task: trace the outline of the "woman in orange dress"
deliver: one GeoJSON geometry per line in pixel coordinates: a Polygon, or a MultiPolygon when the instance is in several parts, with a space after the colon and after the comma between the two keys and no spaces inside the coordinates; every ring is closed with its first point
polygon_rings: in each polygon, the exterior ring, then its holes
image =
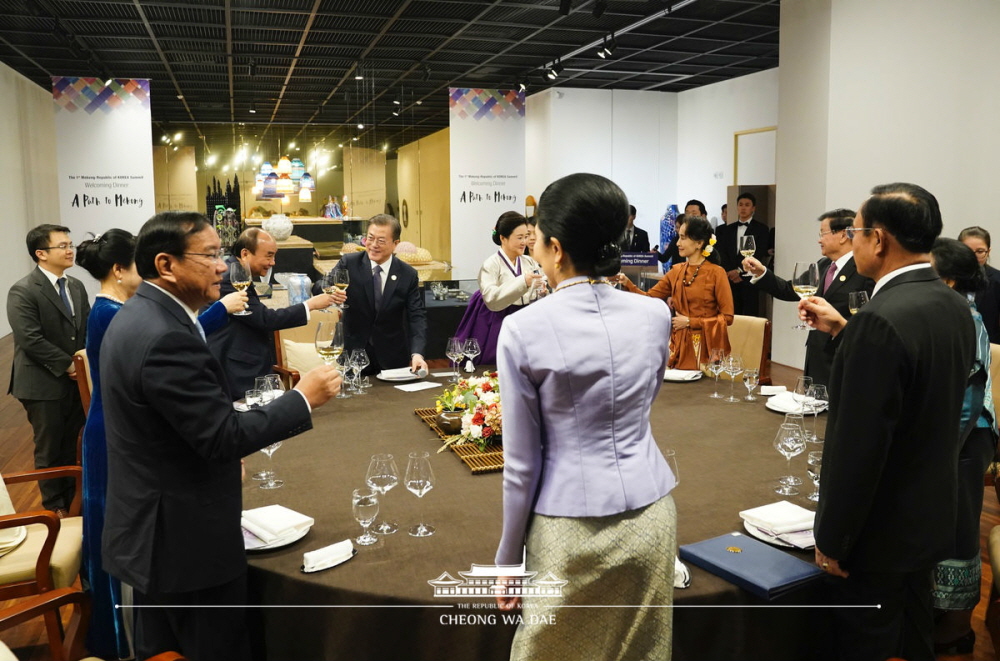
{"type": "Polygon", "coordinates": [[[672,311],[669,368],[697,371],[712,348],[722,348],[727,355],[731,349],[726,328],[733,323],[734,309],[732,293],[725,271],[719,264],[719,258],[714,251],[715,238],[710,224],[704,217],[688,216],[679,229],[677,246],[680,257],[686,260],[674,265],[649,292],[643,292],[621,273],[617,281],[632,292],[666,300],[672,311]],[[700,357],[696,356],[692,338],[693,334],[700,334],[700,357]]]}

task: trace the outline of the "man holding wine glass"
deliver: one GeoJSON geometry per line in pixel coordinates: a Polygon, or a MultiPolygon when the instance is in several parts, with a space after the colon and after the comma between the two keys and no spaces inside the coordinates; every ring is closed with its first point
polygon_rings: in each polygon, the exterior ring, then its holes
{"type": "Polygon", "coordinates": [[[209,336],[209,347],[215,357],[224,367],[227,378],[227,391],[233,400],[241,398],[244,392],[252,388],[255,378],[270,373],[276,361],[273,339],[273,331],[301,326],[307,323],[310,311],[328,308],[335,302],[330,294],[319,294],[299,304],[280,309],[270,309],[261,302],[252,284],[254,280],[267,277],[275,262],[277,243],[270,234],[260,228],[249,228],[242,233],[232,247],[227,263],[231,268],[223,277],[220,294],[225,295],[241,286],[245,288],[248,298],[246,313],[233,315],[228,325],[209,336]],[[248,271],[246,285],[233,279],[233,269],[248,271]]]}
{"type": "MultiPolygon", "coordinates": [[[[825,212],[819,218],[818,242],[822,257],[815,264],[818,271],[818,283],[814,294],[823,297],[845,318],[850,318],[849,293],[857,291],[866,291],[870,296],[875,281],[858,273],[852,249],[852,242],[845,230],[854,223],[855,212],[849,209],[842,208],[825,212]]],[[[787,301],[799,301],[801,296],[794,290],[794,282],[780,278],[755,257],[747,257],[743,263],[743,268],[751,274],[750,284],[777,299],[787,301]]],[[[826,350],[830,335],[819,330],[808,333],[806,340],[806,352],[804,375],[812,377],[815,383],[829,384],[833,355],[826,350]]]]}
{"type": "Polygon", "coordinates": [[[147,221],[136,238],[135,267],[144,281],[110,323],[102,344],[101,373],[112,377],[102,380],[108,451],[108,483],[102,555],[105,570],[134,588],[136,658],[146,658],[171,649],[189,658],[240,661],[251,657],[244,618],[247,567],[240,521],[242,508],[241,457],[312,428],[311,411],[339,392],[342,379],[332,367],[322,366],[307,372],[292,391],[251,412],[236,412],[228,395],[224,370],[208,349],[196,312],[219,297],[222,275],[226,269],[217,232],[201,213],[164,211],[147,221]]]}
{"type": "Polygon", "coordinates": [[[769,244],[769,232],[767,226],[753,218],[756,206],[756,198],[752,193],[744,192],[739,195],[737,202],[738,217],[737,221],[720,227],[716,230],[718,241],[717,249],[722,261],[722,267],[726,270],[733,296],[735,314],[754,316],[761,316],[758,291],[750,285],[740,267],[743,257],[742,250],[752,250],[752,256],[759,261],[766,260],[769,244]],[[748,238],[752,239],[753,245],[749,245],[748,238]]]}

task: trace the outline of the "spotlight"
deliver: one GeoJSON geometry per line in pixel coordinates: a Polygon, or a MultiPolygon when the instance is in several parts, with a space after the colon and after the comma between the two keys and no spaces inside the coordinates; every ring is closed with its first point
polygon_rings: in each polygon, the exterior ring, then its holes
{"type": "Polygon", "coordinates": [[[114,81],[114,79],[109,77],[105,82],[105,87],[110,87],[114,81]]]}
{"type": "Polygon", "coordinates": [[[564,16],[569,14],[572,4],[572,0],[560,0],[559,13],[564,16]]]}
{"type": "Polygon", "coordinates": [[[519,91],[522,92],[526,92],[528,87],[528,86],[526,82],[523,82],[519,83],[519,91]]]}
{"type": "Polygon", "coordinates": [[[600,58],[605,59],[608,54],[608,48],[607,37],[604,37],[601,45],[597,48],[596,55],[600,58]]]}
{"type": "Polygon", "coordinates": [[[607,57],[611,57],[617,48],[617,44],[615,38],[614,33],[612,33],[610,41],[604,48],[607,57]]]}
{"type": "Polygon", "coordinates": [[[256,114],[255,102],[251,102],[249,110],[250,115],[251,114],[256,114]]]}
{"type": "Polygon", "coordinates": [[[392,103],[395,105],[401,105],[401,102],[399,98],[397,97],[393,99],[392,103]]]}
{"type": "Polygon", "coordinates": [[[549,69],[547,75],[550,80],[555,80],[562,72],[564,68],[561,64],[560,60],[557,59],[553,65],[549,69]]]}
{"type": "Polygon", "coordinates": [[[397,108],[392,111],[392,115],[398,117],[400,114],[400,109],[397,108]]]}
{"type": "Polygon", "coordinates": [[[354,78],[356,80],[363,80],[364,76],[362,70],[362,63],[359,62],[356,66],[354,78]]]}
{"type": "Polygon", "coordinates": [[[359,130],[363,130],[365,127],[363,123],[359,123],[357,126],[357,127],[359,130]]]}
{"type": "Polygon", "coordinates": [[[596,0],[592,12],[593,17],[599,19],[603,15],[607,8],[607,0],[596,0]]]}

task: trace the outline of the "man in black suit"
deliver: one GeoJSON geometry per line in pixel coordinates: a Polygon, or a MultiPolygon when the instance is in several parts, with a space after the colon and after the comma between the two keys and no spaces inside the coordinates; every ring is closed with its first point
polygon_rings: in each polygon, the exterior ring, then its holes
{"type": "MultiPolygon", "coordinates": [[[[26,237],[28,251],[37,267],[11,287],[7,300],[7,316],[14,335],[14,355],[9,390],[23,405],[33,429],[35,446],[34,465],[39,468],[73,465],[77,460],[77,439],[85,419],[77,384],[70,378],[75,372],[72,355],[85,347],[87,320],[90,308],[85,288],[80,281],[63,273],[74,264],[74,250],[68,227],[46,224],[32,229],[26,237]]],[[[75,488],[73,479],[42,480],[39,485],[43,507],[64,516],[74,496],[75,488]]]]}
{"type": "Polygon", "coordinates": [[[830,575],[833,604],[864,607],[831,609],[837,646],[830,648],[837,659],[934,659],[931,586],[933,565],[951,554],[956,522],[956,478],[959,449],[959,420],[965,388],[975,356],[975,333],[967,301],[938,279],[929,263],[929,252],[943,225],[937,201],[928,191],[908,183],[875,187],[849,230],[858,272],[876,281],[871,301],[848,321],[821,297],[800,301],[800,316],[831,335],[836,350],[830,386],[831,399],[815,528],[815,562],[830,575]]]}
{"type": "Polygon", "coordinates": [[[628,219],[627,225],[621,237],[619,242],[622,252],[648,252],[650,248],[648,233],[644,230],[635,226],[634,223],[637,213],[634,205],[629,206],[630,213],[628,219]]]}
{"type": "MultiPolygon", "coordinates": [[[[273,339],[273,331],[305,325],[308,320],[310,311],[329,307],[333,302],[333,296],[321,293],[300,304],[280,309],[271,309],[261,302],[255,289],[252,285],[246,291],[248,298],[247,307],[251,314],[229,316],[229,322],[225,327],[209,336],[208,344],[214,356],[224,367],[227,378],[227,391],[232,400],[240,399],[253,387],[256,377],[270,373],[276,361],[273,339]]],[[[249,270],[253,281],[266,277],[274,265],[278,245],[270,234],[260,228],[249,228],[242,233],[232,247],[228,265],[239,259],[249,270]]],[[[224,296],[235,291],[227,269],[221,284],[221,295],[224,296]]]]}
{"type": "Polygon", "coordinates": [[[755,241],[755,250],[753,257],[761,262],[766,262],[770,241],[768,228],[765,224],[753,219],[756,203],[755,196],[745,191],[737,199],[738,221],[719,227],[716,231],[718,242],[716,248],[722,261],[722,267],[726,270],[733,294],[735,314],[761,316],[758,291],[740,273],[739,268],[743,258],[740,252],[742,238],[747,235],[753,236],[755,241]]]}
{"type": "Polygon", "coordinates": [[[108,452],[108,484],[103,545],[103,569],[133,587],[136,610],[136,655],[141,659],[172,649],[191,659],[243,661],[251,657],[245,628],[246,562],[240,522],[242,505],[241,457],[312,428],[310,412],[339,391],[341,380],[334,368],[325,365],[306,373],[293,390],[259,409],[243,413],[235,411],[225,389],[225,372],[209,351],[197,318],[197,309],[219,298],[221,276],[226,268],[215,229],[196,212],[164,212],[147,221],[137,237],[135,265],[144,282],[116,316],[104,336],[100,360],[108,452]]]}
{"type": "MultiPolygon", "coordinates": [[[[853,224],[855,212],[848,209],[836,209],[820,215],[819,243],[823,257],[817,262],[819,273],[819,288],[816,295],[825,298],[845,319],[850,316],[848,294],[853,291],[865,291],[870,295],[874,285],[873,281],[857,272],[850,241],[845,230],[853,224]]],[[[830,335],[821,331],[807,332],[804,375],[812,377],[815,384],[829,384],[833,355],[826,350],[830,335]]],[[[801,299],[793,290],[792,283],[776,275],[755,258],[751,257],[744,260],[743,268],[752,274],[751,284],[780,300],[797,302],[801,299]]]]}
{"type": "Polygon", "coordinates": [[[372,364],[363,373],[370,374],[384,370],[409,366],[413,372],[428,369],[423,356],[426,339],[426,312],[416,270],[392,254],[400,239],[401,228],[397,219],[383,213],[370,218],[365,243],[365,252],[343,255],[337,267],[347,268],[350,275],[350,285],[345,292],[338,291],[333,294],[334,300],[339,304],[347,300],[348,306],[344,314],[345,334],[345,350],[364,349],[368,352],[372,364]]]}

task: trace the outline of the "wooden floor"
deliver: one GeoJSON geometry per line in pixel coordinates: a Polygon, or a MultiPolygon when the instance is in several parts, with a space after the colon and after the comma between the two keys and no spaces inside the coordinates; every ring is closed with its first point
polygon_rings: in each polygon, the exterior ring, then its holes
{"type": "MultiPolygon", "coordinates": [[[[23,409],[18,401],[5,393],[0,399],[0,473],[30,469],[33,465],[31,431],[23,409]]],[[[1000,523],[1000,505],[993,487],[984,490],[984,508],[981,521],[982,559],[983,563],[982,598],[973,618],[973,627],[976,634],[976,645],[973,653],[968,655],[942,657],[938,659],[950,661],[989,661],[998,659],[983,622],[992,576],[986,545],[990,530],[1000,523]]],[[[19,661],[50,661],[43,625],[40,621],[25,624],[0,634],[0,639],[12,648],[19,661]]],[[[10,490],[16,511],[27,511],[40,508],[40,497],[36,488],[13,485],[10,490]]],[[[773,384],[791,386],[801,371],[774,363],[772,367],[773,384]]],[[[9,335],[0,339],[0,374],[9,375],[12,358],[12,339],[9,335]]],[[[12,602],[0,602],[1,609],[12,602]]]]}

